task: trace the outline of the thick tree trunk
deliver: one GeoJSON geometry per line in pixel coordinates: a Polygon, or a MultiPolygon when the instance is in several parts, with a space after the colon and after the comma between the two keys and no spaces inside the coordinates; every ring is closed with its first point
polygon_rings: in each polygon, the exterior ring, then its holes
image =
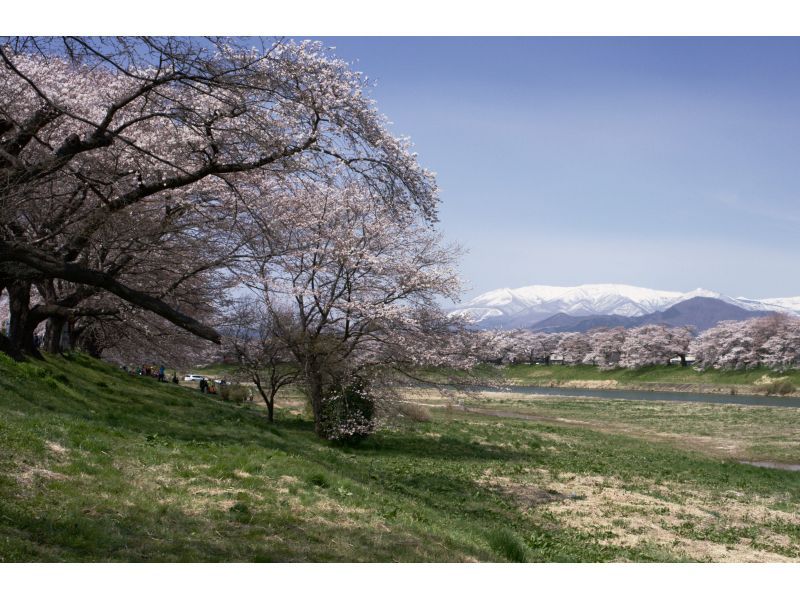
{"type": "Polygon", "coordinates": [[[40,339],[36,337],[35,333],[38,326],[42,321],[33,317],[30,313],[27,319],[23,336],[24,341],[23,352],[36,358],[41,359],[42,357],[40,350],[40,339]]]}
{"type": "Polygon", "coordinates": [[[55,316],[47,319],[44,343],[44,350],[49,353],[54,354],[59,353],[63,350],[62,341],[62,337],[66,323],[66,318],[55,316]]]}
{"type": "Polygon", "coordinates": [[[10,316],[8,337],[13,350],[22,351],[24,333],[27,326],[27,322],[30,309],[30,284],[16,281],[10,283],[8,287],[9,299],[9,310],[10,316]]]}
{"type": "Polygon", "coordinates": [[[33,322],[30,317],[30,293],[31,287],[30,282],[14,281],[8,284],[7,289],[9,296],[9,308],[10,316],[7,351],[14,359],[21,359],[23,354],[27,354],[37,357],[41,357],[34,343],[34,331],[38,322],[33,322]]]}
{"type": "Polygon", "coordinates": [[[79,327],[75,325],[74,321],[69,321],[68,319],[66,326],[67,330],[66,335],[67,339],[67,344],[66,348],[70,350],[75,350],[80,348],[81,339],[85,330],[85,327],[79,327]]]}

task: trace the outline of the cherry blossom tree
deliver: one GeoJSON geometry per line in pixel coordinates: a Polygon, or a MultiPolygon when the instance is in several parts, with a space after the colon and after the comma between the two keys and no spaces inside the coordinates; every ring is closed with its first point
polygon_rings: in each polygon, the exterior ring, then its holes
{"type": "Polygon", "coordinates": [[[497,330],[480,330],[473,333],[476,339],[478,339],[481,348],[479,358],[481,362],[497,365],[514,362],[520,350],[518,337],[519,331],[497,330]]]}
{"type": "Polygon", "coordinates": [[[556,351],[556,353],[562,357],[564,363],[572,365],[583,363],[586,357],[592,350],[587,334],[577,332],[571,333],[564,333],[559,340],[556,351]]]}
{"type": "Polygon", "coordinates": [[[762,366],[776,367],[782,369],[796,364],[796,333],[798,319],[782,314],[776,314],[742,321],[725,321],[699,335],[691,345],[691,352],[695,354],[698,366],[704,368],[731,369],[747,369],[762,366]]]}
{"type": "Polygon", "coordinates": [[[628,330],[622,348],[622,355],[619,363],[622,367],[631,368],[637,368],[649,365],[669,365],[671,359],[677,357],[681,358],[681,364],[685,366],[690,343],[692,339],[692,330],[688,327],[670,327],[662,325],[647,325],[628,330]]]}
{"type": "Polygon", "coordinates": [[[530,364],[539,363],[549,365],[551,357],[558,345],[560,334],[554,333],[534,332],[530,330],[515,330],[508,333],[509,356],[508,360],[517,363],[526,363],[530,364]]]}
{"type": "Polygon", "coordinates": [[[478,346],[473,335],[465,333],[462,322],[447,317],[438,305],[439,298],[456,299],[461,286],[453,270],[457,250],[443,244],[439,235],[421,217],[372,199],[369,188],[350,182],[344,185],[312,184],[272,191],[277,200],[261,204],[261,211],[252,213],[250,222],[261,234],[252,235],[244,250],[248,257],[231,269],[270,315],[291,313],[291,317],[273,317],[274,332],[293,357],[310,400],[317,433],[331,438],[368,433],[370,424],[357,419],[333,430],[325,419],[326,406],[346,397],[360,396],[390,401],[397,386],[391,372],[418,378],[422,369],[433,366],[467,370],[477,363],[478,346]]]}
{"type": "Polygon", "coordinates": [[[782,370],[800,367],[800,318],[786,318],[780,324],[774,334],[765,340],[761,345],[762,363],[766,366],[778,370],[782,370]]]}
{"type": "Polygon", "coordinates": [[[275,399],[281,389],[297,381],[300,376],[299,366],[290,349],[288,340],[298,333],[292,329],[292,314],[288,311],[284,313],[267,309],[264,304],[252,298],[234,301],[227,324],[228,332],[225,345],[230,347],[237,360],[239,372],[244,374],[255,386],[265,403],[269,422],[274,422],[275,399]]]}
{"type": "Polygon", "coordinates": [[[357,180],[372,201],[389,201],[398,214],[411,211],[432,222],[436,217],[437,190],[432,175],[420,167],[407,140],[394,137],[366,93],[367,80],[313,42],[253,40],[245,44],[228,39],[143,38],[7,38],[0,41],[0,292],[8,296],[11,323],[0,349],[16,354],[32,350],[31,288],[37,289],[42,305],[33,317],[89,317],[80,311],[83,300],[104,293],[153,313],[202,338],[219,343],[220,335],[214,328],[192,316],[176,296],[200,274],[216,271],[234,259],[244,240],[238,233],[240,216],[259,210],[249,201],[270,202],[269,194],[254,191],[281,182],[357,180]],[[152,285],[162,274],[157,266],[142,274],[141,257],[160,251],[160,263],[174,270],[172,280],[152,285]],[[180,246],[197,250],[190,256],[173,252],[180,246]]]}
{"type": "Polygon", "coordinates": [[[603,369],[610,369],[616,367],[619,363],[622,354],[622,350],[626,335],[626,330],[622,327],[614,328],[600,328],[589,331],[586,335],[586,340],[589,346],[589,350],[583,359],[583,363],[596,365],[603,369]]]}

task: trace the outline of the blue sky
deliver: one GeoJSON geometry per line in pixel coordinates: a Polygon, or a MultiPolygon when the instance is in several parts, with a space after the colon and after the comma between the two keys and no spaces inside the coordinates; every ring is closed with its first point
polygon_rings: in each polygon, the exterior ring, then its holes
{"type": "Polygon", "coordinates": [[[396,133],[411,136],[423,164],[437,173],[442,192],[441,228],[448,240],[458,242],[467,252],[461,260],[461,273],[468,281],[468,297],[497,287],[536,284],[570,285],[601,282],[624,283],[671,290],[688,290],[701,286],[735,296],[764,297],[800,295],[800,38],[321,38],[323,42],[378,83],[372,93],[396,133]]]}

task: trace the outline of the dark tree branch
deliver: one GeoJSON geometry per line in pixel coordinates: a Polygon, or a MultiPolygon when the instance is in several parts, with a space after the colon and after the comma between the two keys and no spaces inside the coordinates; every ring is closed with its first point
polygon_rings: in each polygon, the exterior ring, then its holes
{"type": "Polygon", "coordinates": [[[0,261],[15,261],[23,263],[39,271],[46,276],[63,279],[67,281],[101,288],[131,303],[165,318],[174,324],[200,337],[218,344],[221,342],[220,335],[217,331],[178,311],[163,301],[148,294],[129,287],[105,272],[98,271],[73,263],[61,261],[42,251],[31,248],[21,249],[0,240],[0,261]]]}

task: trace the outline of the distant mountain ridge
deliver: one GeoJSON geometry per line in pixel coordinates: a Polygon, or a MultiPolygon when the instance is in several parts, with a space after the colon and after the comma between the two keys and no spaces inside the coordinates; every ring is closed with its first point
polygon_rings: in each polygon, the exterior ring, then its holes
{"type": "Polygon", "coordinates": [[[693,297],[672,306],[665,310],[634,317],[613,315],[603,316],[572,316],[560,313],[532,325],[531,330],[546,332],[583,332],[600,327],[621,327],[630,328],[646,325],[659,324],[671,326],[692,326],[698,331],[706,330],[725,320],[741,320],[768,315],[776,312],[747,310],[715,298],[701,297],[693,297]]]}
{"type": "Polygon", "coordinates": [[[605,322],[597,325],[628,325],[637,318],[661,312],[664,323],[681,322],[704,329],[708,323],[725,319],[743,319],[771,312],[781,312],[800,315],[800,297],[779,298],[756,300],[741,297],[733,298],[714,291],[700,288],[689,292],[664,291],[619,284],[590,284],[573,287],[562,287],[537,285],[513,289],[505,288],[484,293],[450,313],[464,316],[476,326],[482,328],[538,328],[537,324],[556,316],[561,318],[550,322],[551,327],[584,326],[583,322],[605,322]],[[714,302],[689,302],[695,298],[714,300],[714,302]],[[669,309],[687,303],[679,308],[680,316],[669,309]],[[730,307],[739,308],[732,311],[730,307]]]}

